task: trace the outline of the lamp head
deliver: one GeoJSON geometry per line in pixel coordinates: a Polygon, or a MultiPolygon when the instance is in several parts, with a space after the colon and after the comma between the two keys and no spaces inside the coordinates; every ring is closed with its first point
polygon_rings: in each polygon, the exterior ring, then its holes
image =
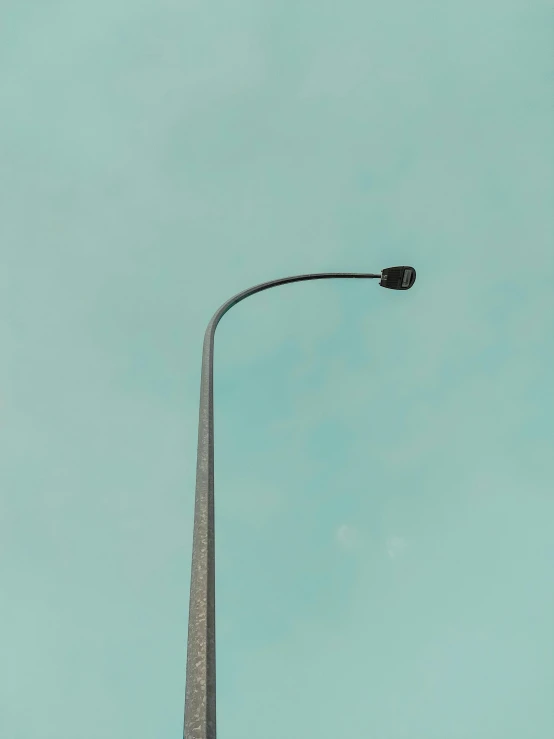
{"type": "Polygon", "coordinates": [[[399,266],[383,269],[381,275],[380,286],[397,290],[406,290],[412,287],[416,278],[416,272],[414,268],[409,266],[399,266]]]}

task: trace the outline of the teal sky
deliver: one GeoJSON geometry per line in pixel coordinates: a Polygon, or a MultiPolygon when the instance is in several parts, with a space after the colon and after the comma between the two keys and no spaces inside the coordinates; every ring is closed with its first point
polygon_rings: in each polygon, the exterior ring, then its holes
{"type": "Polygon", "coordinates": [[[389,265],[414,264],[418,281],[408,293],[384,290],[374,281],[320,281],[284,286],[251,297],[224,316],[215,337],[218,725],[219,739],[551,739],[554,735],[554,493],[552,464],[554,325],[554,66],[552,52],[554,17],[550,0],[397,1],[187,0],[4,0],[0,28],[0,736],[4,739],[145,739],[179,737],[182,731],[201,355],[205,326],[221,303],[250,285],[290,275],[321,271],[377,272],[389,265]]]}

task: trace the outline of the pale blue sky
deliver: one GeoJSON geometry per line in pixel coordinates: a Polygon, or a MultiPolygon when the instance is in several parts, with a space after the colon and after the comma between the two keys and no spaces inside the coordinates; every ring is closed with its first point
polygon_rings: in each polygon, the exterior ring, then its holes
{"type": "Polygon", "coordinates": [[[4,1],[0,29],[0,684],[1,739],[144,739],[180,737],[182,729],[201,353],[204,330],[214,311],[232,295],[258,282],[313,271],[378,271],[387,265],[414,264],[419,279],[407,294],[384,290],[374,281],[325,281],[285,286],[251,297],[224,317],[215,336],[218,725],[219,739],[551,739],[554,734],[554,487],[552,481],[552,368],[554,357],[554,66],[552,54],[554,19],[550,0],[470,0],[464,3],[273,0],[58,0],[4,1]]]}

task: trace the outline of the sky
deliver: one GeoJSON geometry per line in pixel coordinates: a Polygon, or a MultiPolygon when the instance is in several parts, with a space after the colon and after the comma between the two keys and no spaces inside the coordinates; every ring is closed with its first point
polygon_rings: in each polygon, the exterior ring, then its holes
{"type": "Polygon", "coordinates": [[[218,736],[222,739],[337,739],[550,739],[554,734],[554,495],[552,460],[554,325],[554,63],[552,52],[554,21],[550,0],[468,0],[464,3],[285,0],[3,0],[0,41],[0,735],[4,739],[156,739],[182,736],[201,356],[204,331],[216,309],[234,294],[266,280],[319,271],[378,272],[386,266],[414,265],[418,280],[409,292],[383,290],[376,280],[324,280],[282,286],[250,297],[223,317],[215,339],[215,452],[218,736]]]}

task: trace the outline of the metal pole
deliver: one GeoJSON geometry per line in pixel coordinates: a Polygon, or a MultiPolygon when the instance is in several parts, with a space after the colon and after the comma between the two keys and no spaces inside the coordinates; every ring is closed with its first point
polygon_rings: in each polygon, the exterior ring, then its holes
{"type": "Polygon", "coordinates": [[[260,284],[235,295],[220,307],[209,322],[204,337],[201,375],[196,484],[189,612],[186,676],[184,731],[184,739],[216,739],[216,662],[215,639],[215,541],[214,518],[214,423],[213,400],[213,350],[215,330],[220,320],[229,309],[250,295],[276,286],[299,281],[334,278],[381,278],[381,274],[351,273],[322,273],[288,277],[260,284]]]}

